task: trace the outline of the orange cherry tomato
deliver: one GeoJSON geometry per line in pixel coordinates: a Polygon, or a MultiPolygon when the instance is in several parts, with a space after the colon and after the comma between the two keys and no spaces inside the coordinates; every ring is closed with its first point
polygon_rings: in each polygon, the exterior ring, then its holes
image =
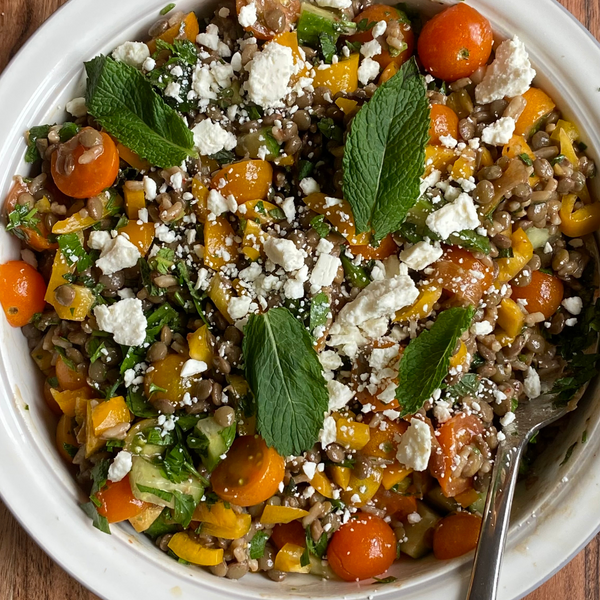
{"type": "Polygon", "coordinates": [[[471,75],[480,67],[486,64],[490,56],[493,43],[493,34],[490,22],[476,10],[465,3],[459,3],[441,12],[425,24],[419,38],[418,45],[418,54],[425,69],[434,76],[446,81],[454,81],[471,75]]]}
{"type": "Polygon", "coordinates": [[[417,511],[417,502],[416,497],[406,496],[390,490],[386,490],[382,485],[372,499],[376,507],[385,510],[388,515],[392,515],[399,520],[405,520],[409,515],[417,511]]]}
{"type": "Polygon", "coordinates": [[[484,293],[490,286],[493,280],[493,273],[491,269],[478,260],[469,252],[459,247],[452,246],[446,248],[441,258],[433,266],[434,270],[431,280],[440,283],[445,290],[455,295],[456,302],[477,305],[484,293]]]}
{"type": "Polygon", "coordinates": [[[384,418],[379,425],[370,428],[370,438],[368,443],[361,449],[361,453],[366,456],[394,460],[401,435],[408,429],[408,424],[405,420],[395,421],[384,418]]]}
{"type": "Polygon", "coordinates": [[[86,386],[86,375],[78,370],[71,369],[65,362],[62,357],[59,357],[56,366],[56,376],[58,380],[59,386],[62,390],[76,390],[86,386]]]}
{"type": "Polygon", "coordinates": [[[213,490],[221,499],[243,506],[251,506],[267,500],[277,492],[279,484],[283,481],[285,470],[285,461],[273,448],[269,448],[260,436],[243,436],[237,438],[228,452],[226,457],[217,467],[213,473],[211,479],[213,490]]]}
{"type": "Polygon", "coordinates": [[[433,551],[436,558],[440,560],[446,560],[455,558],[463,555],[474,549],[477,545],[482,520],[480,516],[465,512],[450,515],[442,519],[438,524],[434,532],[433,541],[433,551]]]}
{"type": "Polygon", "coordinates": [[[530,313],[541,312],[547,320],[557,311],[560,306],[564,296],[564,287],[562,281],[557,277],[538,271],[533,271],[530,284],[526,286],[521,287],[511,284],[512,290],[511,298],[516,301],[521,300],[526,300],[525,308],[530,313]]]}
{"type": "Polygon", "coordinates": [[[301,0],[251,0],[236,0],[236,8],[238,17],[242,8],[251,3],[256,5],[257,20],[253,25],[244,28],[251,33],[257,38],[263,40],[270,40],[278,34],[290,30],[290,26],[297,21],[300,13],[301,0]],[[285,18],[285,25],[276,32],[272,30],[267,22],[266,17],[268,13],[276,11],[285,18]]]}
{"type": "Polygon", "coordinates": [[[382,239],[377,247],[371,245],[351,246],[351,251],[353,255],[359,255],[366,260],[382,260],[390,256],[398,253],[398,245],[395,243],[391,234],[382,239]]]}
{"type": "Polygon", "coordinates": [[[107,518],[110,523],[117,523],[134,517],[141,513],[149,504],[137,499],[132,493],[129,477],[127,476],[119,482],[108,482],[107,487],[96,494],[101,505],[98,509],[99,514],[107,518]]]}
{"type": "Polygon", "coordinates": [[[436,438],[442,452],[433,452],[430,467],[432,474],[439,482],[445,497],[453,497],[472,488],[472,478],[464,478],[453,470],[456,464],[456,459],[465,445],[471,443],[472,439],[483,432],[483,424],[477,416],[459,413],[441,426],[436,433],[436,438]]]}
{"type": "MultiPolygon", "coordinates": [[[[51,165],[51,172],[55,183],[61,192],[74,198],[87,198],[95,196],[113,184],[118,174],[119,166],[119,156],[116,145],[109,135],[103,132],[99,132],[102,137],[104,152],[89,163],[82,164],[78,161],[87,148],[80,144],[71,152],[74,159],[74,170],[68,175],[57,168],[58,151],[52,154],[51,165]]],[[[84,128],[83,130],[92,128],[84,128]]]]}
{"type": "Polygon", "coordinates": [[[351,519],[346,523],[333,535],[327,550],[327,558],[332,569],[339,577],[347,581],[363,580],[379,575],[387,570],[393,563],[396,557],[396,537],[390,526],[381,518],[368,513],[358,513],[357,517],[351,519]]]}
{"type": "Polygon", "coordinates": [[[285,524],[278,524],[273,528],[270,540],[280,549],[287,543],[291,543],[301,547],[306,545],[306,534],[301,522],[296,520],[285,524]]]}
{"type": "MultiPolygon", "coordinates": [[[[388,23],[387,31],[381,36],[377,38],[382,48],[381,53],[372,57],[376,60],[384,70],[392,61],[399,66],[406,62],[412,55],[415,47],[415,38],[410,21],[403,11],[385,4],[372,4],[354,18],[355,23],[375,24],[382,20],[388,23]],[[392,35],[408,46],[400,54],[393,56],[394,51],[385,39],[392,35]]],[[[348,39],[352,42],[364,43],[373,40],[372,27],[353,35],[348,39]]]]}
{"type": "Polygon", "coordinates": [[[430,144],[437,145],[441,144],[440,136],[450,136],[456,140],[458,137],[458,128],[459,120],[457,114],[448,106],[440,104],[433,104],[431,107],[430,117],[431,121],[429,132],[430,138],[430,144]]]}
{"type": "Polygon", "coordinates": [[[41,274],[29,264],[22,261],[10,261],[0,265],[0,300],[9,324],[14,327],[21,327],[29,323],[32,317],[37,313],[43,312],[45,305],[46,284],[41,274]]]}
{"type": "Polygon", "coordinates": [[[273,168],[269,162],[261,160],[245,160],[225,166],[214,174],[211,180],[211,187],[218,190],[224,196],[233,195],[239,205],[251,200],[266,199],[273,179],[273,168]]]}

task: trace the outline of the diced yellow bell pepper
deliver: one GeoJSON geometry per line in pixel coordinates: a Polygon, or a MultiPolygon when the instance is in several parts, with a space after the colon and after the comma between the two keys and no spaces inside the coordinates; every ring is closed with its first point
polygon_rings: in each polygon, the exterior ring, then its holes
{"type": "Polygon", "coordinates": [[[237,244],[234,239],[235,234],[231,225],[225,217],[220,216],[213,220],[207,220],[204,225],[204,263],[210,268],[217,271],[229,262],[234,262],[236,256],[238,252],[237,244]]]}
{"type": "Polygon", "coordinates": [[[314,477],[310,481],[310,485],[315,488],[315,490],[327,498],[333,498],[333,488],[331,483],[327,477],[323,472],[316,470],[314,477]]]}
{"type": "Polygon", "coordinates": [[[334,483],[340,487],[344,490],[348,487],[350,479],[351,473],[351,468],[342,466],[336,465],[329,468],[330,476],[334,483]]]}
{"type": "Polygon", "coordinates": [[[493,165],[494,164],[494,160],[492,157],[490,150],[487,148],[483,148],[481,152],[481,167],[488,167],[493,165]]]}
{"type": "MultiPolygon", "coordinates": [[[[98,222],[90,216],[82,217],[80,213],[76,212],[65,219],[57,222],[52,229],[52,233],[57,234],[65,234],[83,230],[90,227],[98,222]]],[[[123,203],[123,199],[118,195],[114,194],[103,193],[98,196],[103,206],[102,219],[116,213],[123,203]]]]}
{"type": "Polygon", "coordinates": [[[503,348],[512,345],[516,338],[507,334],[506,332],[499,328],[494,334],[496,339],[500,343],[503,348]]]}
{"type": "Polygon", "coordinates": [[[550,136],[552,140],[556,141],[560,141],[560,131],[564,130],[571,141],[574,142],[578,140],[580,136],[579,130],[575,124],[571,122],[560,119],[556,122],[556,127],[550,136]]]}
{"type": "MultiPolygon", "coordinates": [[[[93,408],[92,403],[97,404],[100,402],[96,400],[85,400],[87,406],[85,414],[85,446],[86,450],[85,454],[87,459],[93,454],[105,445],[105,441],[95,435],[93,419],[93,408]]],[[[78,398],[76,406],[76,418],[78,413],[78,408],[82,400],[78,398]]]]}
{"type": "Polygon", "coordinates": [[[521,332],[525,323],[525,317],[523,312],[519,305],[516,302],[509,298],[504,298],[499,305],[497,316],[497,323],[504,331],[508,336],[517,337],[521,332]]]}
{"type": "Polygon", "coordinates": [[[450,358],[450,367],[455,369],[459,366],[463,366],[468,358],[468,354],[466,345],[462,340],[458,352],[450,358]]]}
{"type": "Polygon", "coordinates": [[[89,400],[81,397],[77,397],[75,403],[75,418],[78,425],[82,425],[86,421],[87,415],[87,411],[89,403],[89,400]]]}
{"type": "Polygon", "coordinates": [[[335,64],[328,65],[328,67],[323,69],[315,69],[315,76],[312,84],[314,88],[321,87],[325,87],[329,88],[332,97],[339,92],[353,93],[358,88],[358,81],[359,53],[356,53],[344,60],[342,60],[335,64]]]}
{"type": "Polygon", "coordinates": [[[479,500],[480,496],[478,492],[472,488],[453,497],[459,503],[462,508],[467,508],[479,500]]]}
{"type": "Polygon", "coordinates": [[[396,461],[383,470],[381,482],[385,490],[389,490],[401,482],[413,472],[413,470],[407,468],[396,461]]]}
{"type": "Polygon", "coordinates": [[[561,146],[561,152],[570,162],[573,167],[577,168],[579,164],[579,159],[576,153],[571,140],[567,132],[562,128],[559,133],[560,142],[561,146]]]}
{"type": "Polygon", "coordinates": [[[209,188],[200,180],[198,176],[195,176],[192,181],[192,193],[197,202],[193,205],[194,211],[200,222],[204,223],[210,211],[207,209],[207,201],[209,193],[209,188]]]}
{"type": "Polygon", "coordinates": [[[368,478],[364,479],[359,479],[352,473],[349,484],[347,488],[341,495],[342,499],[345,504],[357,507],[362,506],[369,502],[376,494],[381,484],[382,478],[382,470],[378,468],[374,468],[368,478]]]}
{"type": "Polygon", "coordinates": [[[244,209],[241,209],[245,212],[238,211],[238,213],[241,217],[250,221],[258,222],[260,225],[265,224],[272,223],[275,219],[271,216],[270,211],[277,210],[277,206],[265,200],[255,199],[257,200],[251,200],[243,204],[244,209]]]}
{"type": "Polygon", "coordinates": [[[455,180],[461,178],[468,179],[473,176],[474,176],[476,163],[476,154],[474,150],[470,148],[466,148],[458,159],[454,164],[452,170],[452,176],[455,180]]]}
{"type": "Polygon", "coordinates": [[[131,166],[139,171],[147,171],[151,168],[151,163],[147,160],[142,158],[137,154],[127,147],[120,143],[117,143],[117,150],[121,159],[123,160],[131,166]]]}
{"type": "Polygon", "coordinates": [[[42,372],[48,371],[52,366],[52,361],[53,357],[51,352],[43,349],[43,340],[32,350],[30,354],[33,359],[38,367],[42,372]]]}
{"type": "Polygon", "coordinates": [[[579,237],[590,234],[596,231],[600,228],[600,202],[596,202],[587,204],[576,210],[573,209],[577,200],[577,195],[567,195],[562,197],[562,204],[559,213],[561,220],[560,229],[562,233],[570,237],[579,237]]]}
{"type": "Polygon", "coordinates": [[[512,235],[512,243],[513,257],[509,258],[501,258],[497,260],[499,271],[497,279],[497,283],[506,283],[516,276],[531,259],[533,256],[533,247],[526,234],[520,227],[512,235]]]}
{"type": "Polygon", "coordinates": [[[426,145],[425,166],[425,171],[424,176],[429,175],[434,170],[440,170],[443,174],[447,172],[448,168],[456,162],[458,158],[457,154],[454,149],[449,148],[439,145],[426,145]]]}
{"type": "Polygon", "coordinates": [[[148,504],[138,515],[129,519],[129,522],[138,533],[145,531],[153,524],[165,508],[162,506],[148,504]]]}
{"type": "Polygon", "coordinates": [[[187,335],[190,358],[204,362],[211,368],[213,355],[210,340],[210,333],[207,325],[205,324],[197,329],[196,331],[187,335]]]}
{"type": "Polygon", "coordinates": [[[304,552],[305,548],[291,543],[286,543],[279,551],[275,557],[274,568],[280,571],[286,572],[305,573],[309,573],[311,568],[310,564],[303,567],[301,565],[301,558],[304,552]]]}
{"type": "Polygon", "coordinates": [[[128,423],[132,420],[132,416],[122,396],[118,396],[106,401],[101,402],[92,409],[92,422],[95,436],[99,437],[106,431],[114,427],[123,423],[128,423]]]}
{"type": "Polygon", "coordinates": [[[284,524],[305,517],[308,513],[308,511],[298,508],[286,506],[269,505],[268,503],[265,507],[261,517],[260,522],[264,524],[277,524],[279,523],[284,524]]]}
{"type": "Polygon", "coordinates": [[[139,250],[142,257],[146,256],[154,240],[155,234],[155,228],[153,223],[139,223],[133,220],[117,231],[121,234],[125,234],[131,243],[135,245],[139,250]]]}
{"type": "Polygon", "coordinates": [[[358,102],[357,101],[341,97],[337,99],[336,98],[335,103],[342,111],[346,115],[353,114],[351,113],[355,112],[358,106],[358,102]]]}
{"type": "Polygon", "coordinates": [[[177,532],[170,540],[167,547],[178,557],[190,563],[203,566],[215,566],[223,562],[223,556],[224,552],[222,548],[207,548],[192,540],[186,532],[177,532]]]}
{"type": "Polygon", "coordinates": [[[226,539],[238,539],[247,534],[250,529],[252,518],[249,513],[236,513],[233,509],[226,507],[222,501],[220,501],[210,506],[205,503],[200,503],[194,511],[193,520],[202,522],[202,533],[226,539]]]}
{"type": "Polygon", "coordinates": [[[361,423],[345,418],[340,418],[337,422],[337,442],[350,449],[355,450],[360,450],[370,441],[370,429],[369,425],[365,423],[361,423]]]}
{"type": "Polygon", "coordinates": [[[397,311],[394,320],[396,322],[407,322],[411,320],[419,320],[425,318],[431,314],[434,306],[441,296],[442,292],[442,288],[428,286],[424,286],[420,291],[418,298],[412,306],[406,307],[397,311]]]}
{"type": "Polygon", "coordinates": [[[233,295],[231,287],[225,284],[218,273],[212,280],[207,294],[219,312],[226,318],[229,323],[233,324],[233,319],[229,316],[228,309],[229,302],[233,295]]]}
{"type": "Polygon", "coordinates": [[[357,234],[351,207],[346,200],[341,200],[328,207],[327,195],[320,193],[312,193],[304,198],[304,202],[310,209],[319,214],[324,215],[327,219],[348,241],[352,245],[368,245],[370,236],[368,233],[357,234]]]}
{"type": "Polygon", "coordinates": [[[292,166],[295,164],[295,156],[293,155],[287,155],[285,156],[280,156],[276,157],[273,161],[273,163],[279,166],[285,167],[292,166]]]}
{"type": "Polygon", "coordinates": [[[244,230],[244,235],[242,244],[243,246],[242,252],[251,260],[256,260],[261,256],[263,244],[266,238],[266,235],[259,224],[252,220],[248,220],[245,225],[244,230]]]}
{"type": "Polygon", "coordinates": [[[124,187],[124,192],[125,208],[127,216],[130,220],[137,220],[139,217],[139,211],[145,208],[146,205],[145,200],[145,196],[143,188],[136,185],[134,188],[132,184],[140,184],[140,182],[127,182],[124,187]],[[127,183],[129,183],[131,187],[128,187],[127,183]]]}
{"type": "Polygon", "coordinates": [[[72,284],[71,286],[75,293],[75,297],[70,307],[64,306],[57,301],[54,292],[58,287],[67,283],[64,275],[75,273],[76,264],[69,266],[62,252],[58,250],[55,255],[50,279],[45,296],[45,301],[52,305],[55,309],[59,318],[64,320],[79,321],[83,321],[88,315],[95,300],[94,294],[90,289],[80,285],[72,284]]]}
{"type": "Polygon", "coordinates": [[[87,387],[83,387],[76,390],[70,390],[60,391],[56,389],[51,389],[51,394],[54,399],[61,409],[63,413],[70,417],[75,417],[76,413],[76,404],[78,399],[88,400],[93,398],[93,392],[91,388],[87,387]]]}
{"type": "Polygon", "coordinates": [[[398,71],[400,67],[394,60],[386,66],[379,79],[379,85],[381,85],[393,77],[398,71]]]}

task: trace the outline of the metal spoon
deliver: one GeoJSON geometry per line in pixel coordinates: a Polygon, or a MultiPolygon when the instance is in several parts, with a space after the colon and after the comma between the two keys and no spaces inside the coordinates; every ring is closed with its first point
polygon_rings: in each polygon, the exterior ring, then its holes
{"type": "Polygon", "coordinates": [[[555,396],[541,396],[536,399],[520,404],[515,413],[516,417],[513,423],[504,428],[505,438],[498,446],[484,511],[480,535],[475,557],[467,596],[467,600],[492,600],[496,599],[502,557],[504,550],[521,456],[527,444],[536,432],[560,418],[573,408],[573,403],[559,407],[554,404],[555,396]]]}

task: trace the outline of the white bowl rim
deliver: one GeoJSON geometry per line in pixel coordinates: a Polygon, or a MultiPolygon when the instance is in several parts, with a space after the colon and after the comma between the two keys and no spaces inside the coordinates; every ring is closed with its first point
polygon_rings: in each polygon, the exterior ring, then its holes
{"type": "MultiPolygon", "coordinates": [[[[139,553],[139,538],[123,528],[114,528],[112,538],[102,537],[72,505],[76,487],[60,480],[54,468],[57,458],[42,454],[44,449],[35,445],[35,426],[24,408],[6,352],[6,345],[1,343],[0,386],[7,405],[0,407],[0,451],[3,473],[0,483],[0,494],[10,510],[41,547],[68,572],[97,594],[109,600],[125,597],[136,598],[140,593],[139,581],[144,581],[143,598],[192,597],[200,588],[188,569],[172,561],[167,562],[157,553],[139,553]],[[36,473],[34,480],[22,475],[36,473]]],[[[50,85],[40,97],[35,80],[40,71],[58,75],[61,81],[81,70],[82,49],[100,51],[112,40],[107,13],[133,23],[138,16],[156,15],[165,0],[102,0],[74,0],[62,6],[30,39],[11,61],[0,78],[0,105],[8,109],[0,122],[0,165],[11,164],[16,155],[22,158],[23,144],[13,125],[22,114],[37,115],[34,100],[43,101],[54,91],[50,85]],[[64,49],[56,41],[69,37],[78,23],[95,23],[87,35],[92,39],[86,44],[79,41],[64,49]],[[27,73],[32,81],[24,79],[21,73],[27,73]]],[[[572,465],[565,471],[572,483],[567,492],[587,510],[561,512],[554,504],[566,495],[566,485],[557,490],[552,512],[542,519],[522,520],[512,532],[507,551],[499,597],[507,600],[522,597],[551,576],[584,547],[600,528],[600,514],[593,509],[600,499],[600,466],[595,466],[588,451],[586,460],[582,454],[579,466],[572,465]]],[[[537,0],[535,9],[518,0],[504,0],[505,10],[517,10],[524,20],[532,19],[544,11],[544,23],[561,30],[563,39],[554,42],[554,48],[566,61],[576,58],[575,49],[600,59],[600,44],[557,0],[537,0]]],[[[432,599],[442,583],[447,598],[461,597],[468,573],[466,567],[456,569],[451,563],[431,577],[420,578],[418,590],[410,580],[400,587],[407,592],[406,598],[432,599]]],[[[257,597],[239,584],[226,583],[211,576],[201,580],[207,598],[240,597],[257,597]]],[[[373,594],[387,597],[399,591],[395,584],[383,588],[345,587],[343,595],[350,598],[373,594]]],[[[579,67],[573,67],[572,78],[564,78],[590,96],[596,89],[593,82],[583,83],[583,73],[579,67]]],[[[600,112],[587,106],[577,113],[585,123],[600,122],[600,112]]],[[[484,15],[495,11],[494,0],[473,0],[484,15]]],[[[4,192],[11,174],[0,170],[0,192],[4,192]]],[[[277,597],[278,587],[265,583],[265,597],[277,597]]],[[[511,33],[510,20],[500,20],[500,29],[511,33]]],[[[535,38],[534,25],[527,25],[525,37],[535,38]]],[[[331,590],[314,588],[315,595],[330,595],[331,590]]],[[[182,0],[180,4],[200,6],[201,1],[182,0]]],[[[600,143],[595,137],[592,146],[598,155],[600,143]]]]}

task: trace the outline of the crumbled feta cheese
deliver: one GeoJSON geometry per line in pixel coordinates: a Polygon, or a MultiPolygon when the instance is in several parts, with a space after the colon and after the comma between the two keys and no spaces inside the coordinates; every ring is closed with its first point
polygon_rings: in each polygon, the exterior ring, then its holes
{"type": "Polygon", "coordinates": [[[330,443],[335,443],[337,436],[337,425],[335,420],[332,416],[328,416],[324,419],[323,428],[319,435],[319,440],[323,448],[326,448],[330,443]]]}
{"type": "Polygon", "coordinates": [[[291,224],[294,220],[296,216],[296,208],[295,203],[293,197],[287,197],[281,204],[281,208],[285,216],[287,221],[291,224]]]}
{"type": "Polygon", "coordinates": [[[330,347],[340,348],[340,351],[345,355],[351,358],[355,358],[359,348],[367,344],[366,338],[362,335],[360,330],[356,326],[338,322],[335,322],[330,329],[330,337],[327,343],[330,347]]]}
{"type": "Polygon", "coordinates": [[[317,253],[322,253],[329,254],[333,250],[334,246],[335,245],[325,238],[321,238],[318,244],[316,249],[317,253]]]}
{"type": "Polygon", "coordinates": [[[209,193],[207,199],[207,207],[208,211],[213,213],[214,215],[219,216],[224,213],[229,211],[229,206],[225,197],[217,190],[212,189],[209,193]]]}
{"type": "Polygon", "coordinates": [[[101,253],[100,257],[96,262],[96,266],[102,270],[103,274],[108,275],[115,273],[123,269],[135,266],[141,256],[139,249],[133,244],[123,235],[121,234],[105,245],[101,253]]]}
{"type": "Polygon", "coordinates": [[[567,311],[573,315],[578,315],[582,312],[583,302],[581,298],[577,296],[567,298],[562,301],[562,305],[567,311]]]}
{"type": "Polygon", "coordinates": [[[358,76],[359,80],[363,85],[367,85],[370,81],[374,79],[379,75],[380,67],[379,63],[375,61],[371,58],[364,58],[361,63],[358,70],[358,76]]]}
{"type": "Polygon", "coordinates": [[[413,418],[410,423],[409,427],[402,436],[398,448],[396,457],[399,462],[408,468],[411,468],[418,472],[426,470],[428,465],[432,447],[431,433],[429,425],[423,421],[417,418],[413,418]]]}
{"type": "Polygon", "coordinates": [[[228,305],[228,311],[229,315],[233,320],[237,320],[241,319],[247,315],[249,311],[251,302],[251,298],[248,296],[240,296],[231,298],[228,305]]]}
{"type": "Polygon", "coordinates": [[[172,230],[164,223],[155,223],[155,232],[156,236],[161,242],[166,243],[170,243],[174,242],[177,238],[177,234],[172,230]]]}
{"type": "Polygon", "coordinates": [[[419,271],[424,269],[442,256],[443,252],[440,246],[435,246],[425,241],[420,241],[409,248],[402,251],[399,258],[410,268],[419,271]]]}
{"type": "Polygon", "coordinates": [[[309,195],[313,193],[317,193],[320,192],[320,187],[314,178],[310,177],[305,177],[300,181],[299,186],[304,195],[309,195]]]}
{"type": "Polygon", "coordinates": [[[89,248],[102,251],[106,246],[112,242],[112,239],[108,231],[91,231],[89,235],[88,242],[89,248]]]}
{"type": "Polygon", "coordinates": [[[379,42],[375,39],[371,40],[371,41],[363,43],[360,49],[360,53],[367,58],[371,58],[379,54],[381,54],[382,48],[379,42]]]}
{"type": "Polygon", "coordinates": [[[482,321],[473,324],[470,329],[471,333],[476,336],[484,336],[489,334],[493,331],[494,327],[492,325],[489,321],[482,321]]]}
{"type": "Polygon", "coordinates": [[[329,371],[334,371],[341,367],[344,364],[338,354],[331,350],[325,350],[318,355],[321,364],[324,370],[329,371]]]}
{"type": "Polygon", "coordinates": [[[456,147],[458,145],[458,141],[451,135],[440,135],[439,138],[441,143],[444,147],[452,149],[456,147]]]}
{"type": "Polygon", "coordinates": [[[407,520],[409,524],[415,524],[420,522],[422,518],[421,517],[418,512],[413,512],[407,516],[407,520]]]}
{"type": "Polygon", "coordinates": [[[437,400],[433,408],[433,413],[438,423],[442,424],[446,422],[451,419],[450,405],[448,402],[441,400],[437,400]]]}
{"type": "Polygon", "coordinates": [[[274,263],[283,267],[285,271],[294,271],[300,269],[304,264],[304,256],[302,252],[296,248],[295,244],[290,240],[270,237],[264,242],[263,246],[268,259],[274,263]]]}
{"type": "Polygon", "coordinates": [[[375,348],[373,349],[369,358],[369,366],[376,371],[380,371],[389,365],[394,360],[399,356],[399,344],[394,344],[386,348],[375,348]]]}
{"type": "Polygon", "coordinates": [[[236,147],[237,143],[236,135],[222,128],[218,123],[214,123],[211,119],[207,118],[196,125],[192,130],[194,138],[194,144],[198,149],[201,155],[208,156],[224,150],[231,150],[236,147]]]}
{"type": "Polygon", "coordinates": [[[255,281],[261,274],[262,272],[261,266],[257,263],[253,262],[246,268],[240,271],[239,274],[240,279],[244,281],[251,282],[255,281]]]}
{"type": "Polygon", "coordinates": [[[428,215],[426,223],[431,230],[440,235],[443,240],[447,239],[452,233],[464,230],[474,229],[479,227],[480,223],[476,207],[475,206],[472,197],[465,193],[461,193],[455,201],[428,215]]]}
{"type": "Polygon", "coordinates": [[[181,102],[182,100],[180,96],[181,84],[177,82],[169,82],[166,87],[164,91],[164,96],[170,97],[174,99],[178,102],[181,102]]]}
{"type": "Polygon", "coordinates": [[[386,32],[387,26],[387,21],[383,20],[380,20],[372,29],[371,31],[373,38],[377,38],[384,34],[386,32]]]}
{"type": "Polygon", "coordinates": [[[146,200],[151,201],[156,199],[157,193],[157,185],[155,180],[148,176],[144,176],[143,181],[143,188],[146,200]]]}
{"type": "Polygon", "coordinates": [[[475,91],[476,100],[478,104],[487,104],[505,97],[511,98],[525,93],[530,87],[536,73],[532,67],[524,44],[516,36],[511,40],[506,40],[496,49],[495,59],[488,68],[482,81],[476,86],[475,91]]]}
{"type": "Polygon", "coordinates": [[[565,324],[567,327],[571,327],[576,325],[577,321],[577,318],[568,318],[570,319],[566,319],[565,324]]]}
{"type": "Polygon", "coordinates": [[[241,71],[243,65],[242,64],[242,60],[241,53],[239,52],[235,52],[231,58],[231,63],[230,61],[231,66],[235,72],[237,72],[241,71]]]}
{"type": "Polygon", "coordinates": [[[527,396],[532,399],[537,398],[541,393],[541,381],[539,375],[535,369],[530,366],[527,371],[526,376],[524,380],[524,390],[527,396]]]}
{"type": "Polygon", "coordinates": [[[136,298],[131,299],[124,299],[110,305],[99,305],[94,308],[94,313],[100,330],[114,334],[114,342],[127,346],[139,346],[144,342],[146,335],[147,320],[143,312],[141,299],[136,298]]]}
{"type": "Polygon", "coordinates": [[[136,68],[141,68],[145,60],[151,55],[148,46],[142,42],[138,42],[126,41],[115,49],[112,53],[113,59],[127,64],[136,68]]]}
{"type": "Polygon", "coordinates": [[[238,20],[241,26],[245,28],[249,28],[256,23],[257,19],[258,19],[256,5],[253,1],[241,7],[239,11],[238,16],[238,20]]]}
{"type": "Polygon", "coordinates": [[[200,105],[204,107],[212,100],[216,100],[221,90],[230,87],[232,78],[234,74],[234,70],[232,65],[215,61],[208,65],[198,62],[194,70],[192,77],[192,89],[188,98],[198,97],[200,101],[200,105]]]}
{"type": "Polygon", "coordinates": [[[422,196],[428,189],[433,187],[437,185],[440,181],[441,177],[441,171],[434,169],[430,174],[422,179],[420,185],[420,196],[422,196]]]}
{"type": "Polygon", "coordinates": [[[262,51],[256,54],[246,67],[249,72],[249,79],[244,85],[250,100],[264,108],[270,108],[282,106],[281,100],[290,92],[289,84],[290,78],[296,71],[296,66],[291,48],[279,44],[274,41],[264,46],[262,51]]]}
{"type": "Polygon", "coordinates": [[[108,480],[112,482],[119,482],[131,471],[132,465],[132,454],[125,450],[121,450],[116,456],[109,467],[108,474],[108,480]]]}
{"type": "Polygon", "coordinates": [[[326,8],[342,9],[349,8],[352,4],[352,0],[316,0],[317,5],[321,7],[326,8]]]}
{"type": "Polygon", "coordinates": [[[341,265],[341,260],[337,257],[327,254],[321,253],[317,261],[310,277],[310,282],[314,288],[318,289],[331,285],[337,274],[338,270],[341,265]]]}
{"type": "Polygon", "coordinates": [[[498,146],[503,146],[509,143],[515,131],[516,124],[515,121],[512,117],[502,117],[492,124],[488,126],[483,130],[481,138],[487,144],[498,146]]]}
{"type": "Polygon", "coordinates": [[[151,57],[147,57],[144,61],[142,66],[144,71],[149,72],[153,70],[154,69],[156,65],[156,60],[151,57]]]}
{"type": "Polygon", "coordinates": [[[509,411],[500,419],[500,423],[503,427],[507,427],[509,425],[514,422],[516,417],[514,412],[509,411]]]}
{"type": "Polygon", "coordinates": [[[295,279],[288,279],[284,284],[283,289],[285,297],[289,299],[299,299],[305,296],[305,292],[304,285],[302,282],[295,279]]]}
{"type": "Polygon", "coordinates": [[[202,45],[212,50],[218,50],[219,42],[219,38],[218,36],[219,30],[217,26],[213,24],[209,24],[207,27],[205,32],[198,34],[196,38],[196,42],[200,45],[202,45]]]}
{"type": "Polygon", "coordinates": [[[182,378],[189,377],[205,372],[208,368],[207,364],[203,361],[192,359],[188,359],[183,365],[180,372],[180,375],[182,378]]]}
{"type": "Polygon", "coordinates": [[[314,478],[317,468],[317,463],[308,461],[303,464],[302,469],[310,481],[314,478]]]}
{"type": "Polygon", "coordinates": [[[66,105],[66,109],[70,114],[76,118],[80,118],[85,116],[88,112],[87,107],[85,102],[85,98],[81,97],[77,97],[69,101],[66,105]]]}
{"type": "Polygon", "coordinates": [[[354,397],[355,393],[353,390],[346,385],[336,380],[331,380],[327,382],[327,386],[329,394],[329,411],[332,412],[344,408],[350,400],[354,397]]]}

